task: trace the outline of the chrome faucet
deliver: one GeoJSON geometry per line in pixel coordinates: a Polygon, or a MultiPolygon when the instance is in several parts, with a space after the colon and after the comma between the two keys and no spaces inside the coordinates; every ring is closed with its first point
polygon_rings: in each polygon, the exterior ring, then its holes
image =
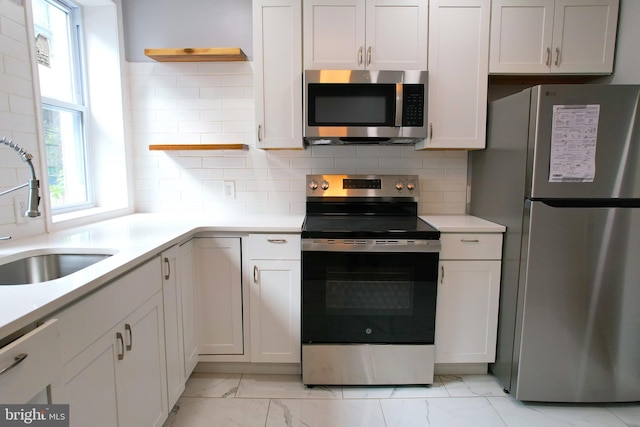
{"type": "MultiPolygon", "coordinates": [[[[39,188],[39,182],[36,177],[35,170],[32,161],[33,156],[20,147],[11,140],[7,140],[5,137],[1,137],[0,142],[1,143],[8,146],[18,152],[22,159],[30,168],[31,177],[27,183],[23,184],[2,192],[0,192],[0,196],[4,195],[28,186],[29,188],[29,195],[27,209],[24,214],[25,216],[33,218],[40,216],[42,214],[38,209],[40,199],[38,190],[39,188]]],[[[0,240],[7,240],[11,237],[0,237],[0,240]]]]}

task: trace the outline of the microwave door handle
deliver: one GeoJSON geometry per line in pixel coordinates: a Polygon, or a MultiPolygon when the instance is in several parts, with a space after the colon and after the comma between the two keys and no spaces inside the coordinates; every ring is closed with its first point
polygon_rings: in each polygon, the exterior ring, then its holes
{"type": "Polygon", "coordinates": [[[395,123],[395,127],[402,127],[402,116],[403,110],[402,112],[403,102],[403,83],[396,83],[396,106],[395,123]]]}

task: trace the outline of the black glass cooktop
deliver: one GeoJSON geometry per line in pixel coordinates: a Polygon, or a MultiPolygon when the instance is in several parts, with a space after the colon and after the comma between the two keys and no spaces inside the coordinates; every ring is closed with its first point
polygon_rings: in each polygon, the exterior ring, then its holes
{"type": "Polygon", "coordinates": [[[379,238],[402,239],[439,239],[440,232],[418,217],[414,216],[337,215],[307,215],[302,230],[302,238],[333,238],[337,239],[350,238],[379,238]]]}

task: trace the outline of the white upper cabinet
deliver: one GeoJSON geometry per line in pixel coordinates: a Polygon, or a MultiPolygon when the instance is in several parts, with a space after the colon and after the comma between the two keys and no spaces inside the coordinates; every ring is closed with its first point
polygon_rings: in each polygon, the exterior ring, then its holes
{"type": "Polygon", "coordinates": [[[490,0],[431,0],[429,7],[429,94],[428,109],[429,137],[422,142],[416,145],[416,149],[480,149],[485,147],[488,75],[490,0]]]}
{"type": "Polygon", "coordinates": [[[492,0],[490,73],[501,74],[546,74],[550,73],[567,74],[610,74],[613,69],[614,54],[619,4],[619,0],[492,0]]]}
{"type": "Polygon", "coordinates": [[[254,83],[256,107],[257,137],[257,147],[264,149],[303,149],[302,122],[302,30],[301,4],[299,0],[253,0],[254,83]]]}
{"type": "Polygon", "coordinates": [[[304,0],[304,69],[359,69],[382,70],[427,70],[428,4],[428,0],[304,0]]]}

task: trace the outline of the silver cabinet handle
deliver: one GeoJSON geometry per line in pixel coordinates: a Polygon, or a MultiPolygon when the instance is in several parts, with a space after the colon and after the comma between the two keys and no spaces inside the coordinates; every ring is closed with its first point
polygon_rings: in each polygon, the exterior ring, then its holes
{"type": "Polygon", "coordinates": [[[258,284],[258,268],[255,264],[253,270],[253,279],[254,283],[258,284]]]}
{"type": "Polygon", "coordinates": [[[258,125],[257,135],[258,139],[258,142],[261,142],[262,140],[262,126],[260,125],[258,125]]]}
{"type": "Polygon", "coordinates": [[[124,340],[122,334],[119,332],[116,333],[116,339],[121,342],[120,343],[122,351],[123,352],[119,352],[117,357],[119,361],[124,359],[125,349],[124,340]]]}
{"type": "Polygon", "coordinates": [[[463,243],[478,243],[480,242],[479,239],[461,239],[460,241],[463,243]]]}
{"type": "Polygon", "coordinates": [[[167,271],[164,277],[166,281],[167,280],[170,278],[171,270],[169,259],[166,257],[165,256],[164,261],[165,262],[167,269],[167,271]]]}
{"type": "Polygon", "coordinates": [[[560,62],[560,50],[557,46],[555,50],[556,55],[555,66],[559,66],[560,62]]]}
{"type": "Polygon", "coordinates": [[[547,47],[546,52],[547,53],[546,66],[550,66],[551,64],[551,48],[549,47],[547,47]]]}
{"type": "Polygon", "coordinates": [[[8,366],[7,367],[0,370],[0,375],[1,375],[10,370],[18,365],[27,358],[28,354],[23,353],[14,357],[14,361],[8,366]]]}
{"type": "Polygon", "coordinates": [[[282,244],[287,243],[287,240],[285,239],[268,239],[267,241],[270,243],[278,244],[282,244]]]}
{"type": "Polygon", "coordinates": [[[358,65],[362,65],[363,64],[363,60],[364,48],[362,45],[358,50],[358,65]]]}
{"type": "Polygon", "coordinates": [[[429,125],[429,139],[432,139],[433,137],[433,125],[431,122],[429,125]]]}
{"type": "Polygon", "coordinates": [[[441,279],[440,283],[443,284],[444,277],[445,273],[444,268],[445,267],[441,266],[441,279]]]}
{"type": "Polygon", "coordinates": [[[370,45],[367,50],[367,65],[371,65],[372,57],[372,48],[370,45]]]}
{"type": "Polygon", "coordinates": [[[129,342],[126,346],[126,350],[129,351],[131,351],[132,347],[132,329],[130,324],[125,324],[125,332],[128,334],[129,342]]]}

